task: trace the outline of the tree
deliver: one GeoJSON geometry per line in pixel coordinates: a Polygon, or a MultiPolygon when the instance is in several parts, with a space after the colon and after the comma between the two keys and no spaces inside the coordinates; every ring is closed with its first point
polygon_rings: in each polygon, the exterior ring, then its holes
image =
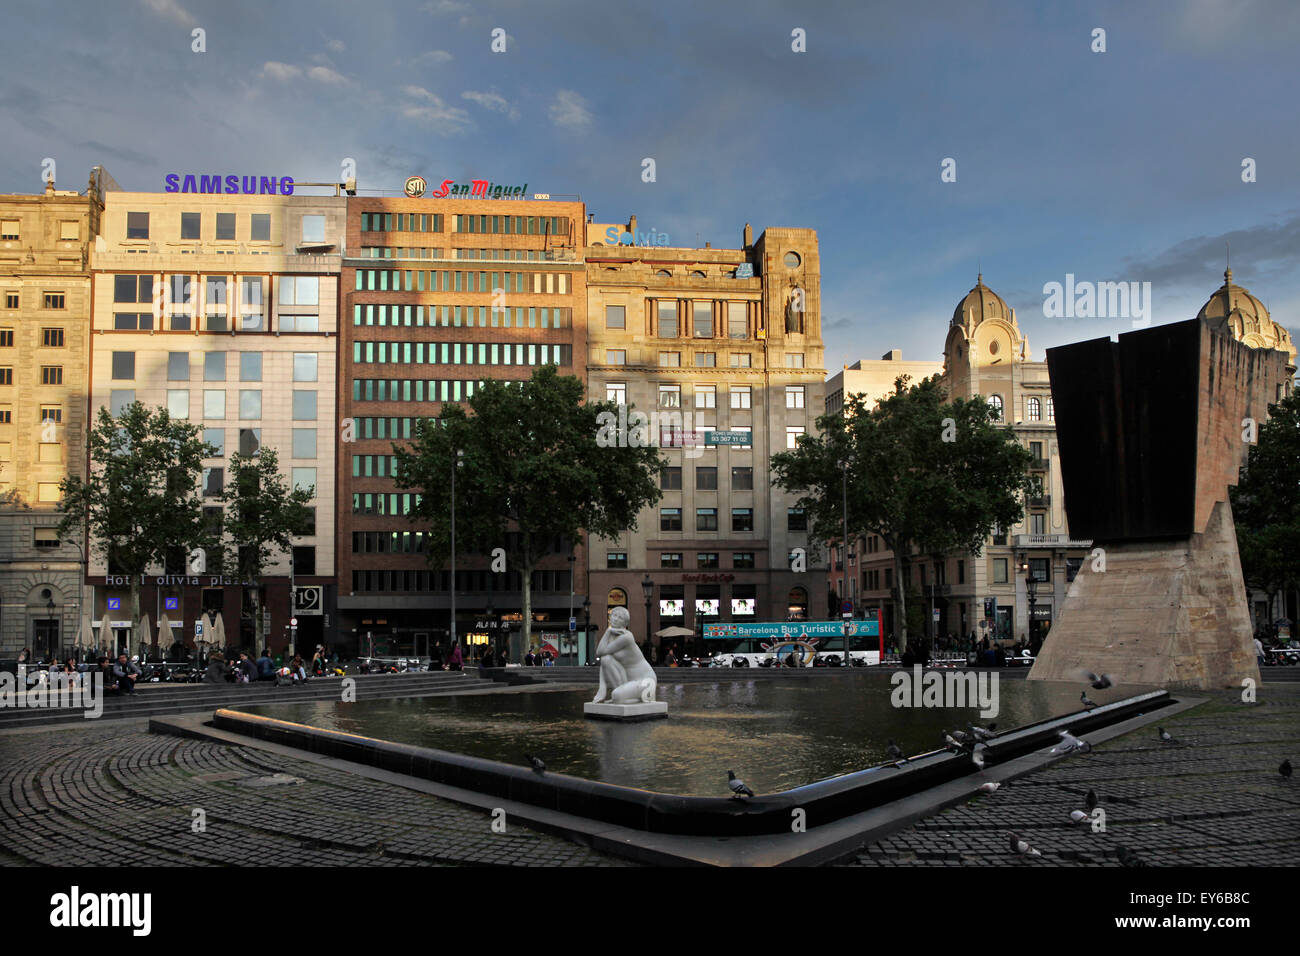
{"type": "Polygon", "coordinates": [[[234,568],[243,586],[252,584],[256,598],[253,602],[255,649],[266,647],[261,580],[264,569],[277,553],[291,553],[293,537],[309,534],[311,524],[311,510],[308,505],[314,495],[315,488],[289,488],[284,476],[279,470],[277,453],[273,448],[265,447],[250,455],[236,454],[230,458],[229,479],[222,497],[225,508],[223,520],[223,536],[226,552],[223,556],[223,566],[234,568]]]}
{"type": "MultiPolygon", "coordinates": [[[[499,551],[491,570],[515,570],[521,575],[522,641],[525,648],[531,640],[531,576],[541,559],[565,541],[570,549],[582,532],[612,540],[627,529],[635,529],[638,512],[660,498],[657,478],[663,466],[656,448],[631,440],[610,446],[599,440],[603,415],[617,417],[618,405],[611,402],[584,402],[584,385],[574,376],[560,376],[554,366],[543,366],[526,382],[485,381],[468,402],[472,417],[461,404],[446,404],[439,419],[419,422],[409,449],[395,444],[399,487],[419,490],[411,519],[428,528],[430,566],[441,567],[451,552],[450,479],[454,459],[461,461],[455,483],[456,551],[488,556],[502,548],[506,564],[501,566],[499,551]]],[[[514,647],[511,655],[517,658],[523,647],[514,647]]]]}
{"type": "Polygon", "coordinates": [[[135,401],[116,418],[102,405],[88,437],[90,471],[86,480],[74,475],[61,480],[62,499],[59,508],[63,515],[57,531],[61,538],[73,532],[90,536],[91,550],[103,557],[111,572],[129,576],[133,641],[139,626],[141,578],[151,566],[166,566],[170,554],[188,555],[195,549],[212,545],[203,516],[198,484],[204,458],[217,454],[217,449],[201,440],[201,428],[186,421],[173,420],[165,408],[151,409],[135,401]]]}
{"type": "Polygon", "coordinates": [[[1278,594],[1300,586],[1300,569],[1295,558],[1295,549],[1300,533],[1300,392],[1294,392],[1269,409],[1269,419],[1259,429],[1258,442],[1250,448],[1237,485],[1229,491],[1244,583],[1251,589],[1262,591],[1268,595],[1270,610],[1278,594]]]}
{"type": "Polygon", "coordinates": [[[895,390],[869,411],[859,397],[850,398],[841,414],[821,416],[816,423],[821,435],[799,437],[796,449],[772,456],[776,485],[803,495],[799,504],[811,518],[810,541],[842,541],[844,516],[842,484],[847,480],[848,523],[853,532],[878,534],[893,553],[895,589],[901,626],[900,650],[906,650],[909,630],[907,582],[914,550],[943,553],[961,549],[978,555],[994,527],[1008,528],[1023,517],[1022,496],[1036,492],[1039,483],[1027,472],[1033,456],[1007,427],[996,424],[995,413],[982,398],[948,400],[938,375],[910,387],[907,375],[895,381],[895,390]]]}

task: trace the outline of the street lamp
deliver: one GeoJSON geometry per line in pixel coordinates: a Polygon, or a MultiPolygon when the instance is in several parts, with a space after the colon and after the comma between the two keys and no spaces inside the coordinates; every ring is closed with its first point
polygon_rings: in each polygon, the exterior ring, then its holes
{"type": "MultiPolygon", "coordinates": [[[[847,479],[849,463],[846,459],[839,462],[842,473],[843,552],[841,556],[842,560],[843,575],[841,579],[841,597],[842,601],[847,599],[847,583],[850,572],[849,563],[849,542],[847,500],[847,479]]],[[[844,644],[844,654],[843,663],[846,667],[851,666],[851,655],[850,628],[851,612],[845,612],[843,628],[844,644]]]]}
{"type": "Polygon", "coordinates": [[[591,649],[589,644],[590,638],[590,610],[591,604],[589,596],[584,598],[583,607],[584,616],[583,645],[585,652],[583,656],[590,659],[591,653],[591,649]]]}
{"type": "Polygon", "coordinates": [[[648,660],[650,655],[652,635],[651,626],[651,606],[655,584],[647,572],[641,583],[644,595],[646,614],[646,635],[643,652],[648,660]]]}
{"type": "Polygon", "coordinates": [[[455,513],[456,498],[455,483],[456,473],[463,457],[463,450],[455,449],[452,465],[450,490],[451,548],[451,583],[450,626],[449,630],[451,647],[449,653],[455,649],[457,643],[456,626],[456,553],[455,536],[456,520],[455,513]]]}
{"type": "Polygon", "coordinates": [[[1036,623],[1034,615],[1036,599],[1037,579],[1031,574],[1026,576],[1026,588],[1028,601],[1029,621],[1029,637],[1032,656],[1037,657],[1039,650],[1036,623]]]}
{"type": "MultiPolygon", "coordinates": [[[[576,623],[574,620],[574,589],[575,583],[574,576],[576,564],[576,555],[571,552],[568,556],[570,584],[569,623],[576,623]]],[[[576,663],[576,626],[568,632],[571,636],[570,640],[575,658],[576,663]]]]}
{"type": "MultiPolygon", "coordinates": [[[[54,619],[54,614],[56,607],[51,596],[47,600],[46,606],[48,619],[54,619]]],[[[46,629],[46,639],[47,645],[50,641],[50,632],[48,626],[46,629]]],[[[52,649],[50,652],[52,659],[58,660],[54,657],[52,649]]]]}
{"type": "Polygon", "coordinates": [[[494,606],[490,603],[486,609],[486,622],[489,632],[489,646],[493,648],[495,654],[499,659],[500,651],[495,632],[497,629],[493,626],[494,610],[494,606]]]}

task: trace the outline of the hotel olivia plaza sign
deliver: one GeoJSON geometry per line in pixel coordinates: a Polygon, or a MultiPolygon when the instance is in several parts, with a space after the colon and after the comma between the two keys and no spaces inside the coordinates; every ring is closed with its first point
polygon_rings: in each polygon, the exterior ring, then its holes
{"type": "MultiPolygon", "coordinates": [[[[428,193],[429,198],[452,198],[527,199],[527,184],[508,186],[481,179],[474,179],[466,183],[458,183],[452,179],[445,179],[440,185],[438,189],[428,193]]],[[[405,192],[408,197],[417,198],[425,195],[429,185],[422,176],[412,176],[405,182],[405,192]]],[[[537,194],[531,198],[538,199],[549,198],[549,194],[537,194]]]]}

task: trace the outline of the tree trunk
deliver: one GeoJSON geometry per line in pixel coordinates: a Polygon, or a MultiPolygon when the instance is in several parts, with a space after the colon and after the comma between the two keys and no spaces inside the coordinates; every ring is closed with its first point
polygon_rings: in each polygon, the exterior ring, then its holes
{"type": "Polygon", "coordinates": [[[141,590],[140,575],[132,574],[131,579],[131,591],[130,595],[131,609],[131,637],[129,638],[127,652],[129,658],[131,655],[131,646],[138,642],[138,633],[140,626],[140,594],[141,590]]]}
{"type": "MultiPolygon", "coordinates": [[[[254,609],[255,616],[254,621],[254,650],[265,646],[263,600],[260,579],[255,579],[254,590],[256,601],[254,609]]],[[[294,654],[298,653],[296,648],[291,648],[294,654]]]]}
{"type": "Polygon", "coordinates": [[[898,651],[900,655],[906,651],[907,645],[906,587],[903,576],[903,563],[897,546],[892,546],[892,552],[894,567],[895,586],[898,594],[897,609],[896,611],[900,635],[898,651]]]}
{"type": "Polygon", "coordinates": [[[531,646],[531,564],[521,568],[522,580],[522,598],[521,602],[522,614],[522,622],[521,631],[522,647],[518,649],[512,649],[511,658],[521,662],[524,655],[531,646]]]}

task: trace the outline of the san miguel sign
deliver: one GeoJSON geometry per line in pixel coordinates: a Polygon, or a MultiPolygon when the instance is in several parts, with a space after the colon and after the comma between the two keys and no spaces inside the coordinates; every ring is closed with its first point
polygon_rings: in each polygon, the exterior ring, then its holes
{"type": "Polygon", "coordinates": [[[451,179],[445,179],[439,188],[427,194],[431,198],[465,197],[470,198],[510,199],[527,199],[527,183],[516,186],[506,186],[492,183],[486,180],[474,179],[467,183],[459,183],[451,179]]]}

